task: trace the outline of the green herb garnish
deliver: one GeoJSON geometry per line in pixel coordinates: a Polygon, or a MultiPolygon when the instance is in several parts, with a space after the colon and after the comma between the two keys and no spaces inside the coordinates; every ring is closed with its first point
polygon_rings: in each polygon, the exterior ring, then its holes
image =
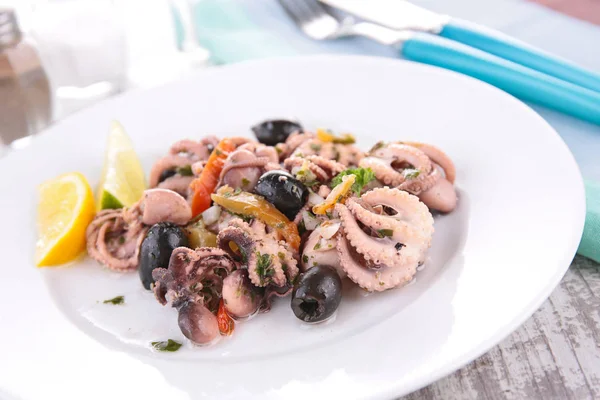
{"type": "Polygon", "coordinates": [[[317,152],[321,150],[321,145],[319,144],[313,143],[309,145],[312,150],[317,152]]]}
{"type": "Polygon", "coordinates": [[[389,237],[393,236],[393,230],[391,229],[379,229],[381,230],[377,230],[377,233],[380,238],[389,237]]]}
{"type": "Polygon", "coordinates": [[[120,295],[122,296],[117,296],[111,299],[110,299],[103,301],[104,304],[108,304],[119,305],[124,304],[124,296],[120,295]]]}
{"type": "Polygon", "coordinates": [[[302,259],[304,263],[308,263],[309,259],[307,255],[303,255],[302,259]]]}
{"type": "Polygon", "coordinates": [[[367,153],[372,153],[384,147],[385,146],[385,142],[381,141],[377,142],[367,153]]]}
{"type": "Polygon", "coordinates": [[[313,250],[317,250],[321,248],[321,246],[320,242],[317,242],[314,247],[313,250]]]}
{"type": "Polygon", "coordinates": [[[247,178],[242,178],[242,186],[246,187],[247,186],[251,183],[250,182],[247,178]]]}
{"type": "Polygon", "coordinates": [[[184,176],[193,176],[191,165],[187,165],[187,166],[177,168],[176,171],[179,175],[184,176]]]}
{"type": "Polygon", "coordinates": [[[351,134],[346,133],[339,136],[335,136],[332,140],[333,143],[340,144],[353,144],[356,142],[355,137],[351,134]]]}
{"type": "Polygon", "coordinates": [[[373,180],[375,179],[375,175],[371,169],[372,168],[350,168],[343,171],[334,177],[331,183],[331,187],[332,189],[341,183],[344,176],[355,175],[356,179],[351,189],[356,195],[360,195],[364,186],[365,186],[373,180]]]}
{"type": "Polygon", "coordinates": [[[404,179],[413,179],[417,178],[420,174],[420,170],[416,169],[407,169],[403,170],[404,179]]]}
{"type": "Polygon", "coordinates": [[[270,254],[262,254],[259,252],[257,252],[257,263],[256,272],[260,279],[262,284],[266,279],[272,277],[274,273],[274,270],[272,266],[272,260],[270,254]]]}
{"type": "Polygon", "coordinates": [[[172,352],[179,350],[182,345],[182,344],[178,342],[171,339],[166,340],[168,341],[161,341],[151,342],[151,344],[154,349],[159,351],[172,352]]]}

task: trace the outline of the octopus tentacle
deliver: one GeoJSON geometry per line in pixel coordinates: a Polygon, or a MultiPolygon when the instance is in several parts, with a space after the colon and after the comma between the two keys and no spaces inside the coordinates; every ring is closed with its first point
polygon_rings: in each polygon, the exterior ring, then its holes
{"type": "Polygon", "coordinates": [[[132,271],[138,268],[140,247],[149,226],[159,222],[171,222],[182,225],[188,222],[191,217],[191,210],[186,200],[178,194],[172,191],[164,189],[151,189],[144,192],[141,200],[129,208],[114,210],[105,210],[98,213],[86,229],[87,248],[88,254],[94,259],[112,270],[120,272],[132,271]]]}
{"type": "Polygon", "coordinates": [[[396,187],[401,190],[406,191],[412,194],[418,195],[422,192],[426,191],[430,189],[437,184],[440,179],[443,179],[437,167],[434,167],[431,173],[426,175],[422,175],[422,179],[407,179],[396,187]]]}
{"type": "Polygon", "coordinates": [[[187,196],[190,185],[194,178],[195,177],[189,176],[174,176],[160,183],[155,187],[159,188],[173,191],[183,196],[187,196]]]}
{"type": "Polygon", "coordinates": [[[347,275],[341,266],[339,256],[337,252],[338,233],[329,239],[324,238],[322,230],[318,229],[318,228],[311,233],[306,241],[301,264],[303,273],[304,272],[316,265],[326,265],[334,268],[343,279],[347,275]]]}
{"type": "Polygon", "coordinates": [[[418,198],[406,192],[385,187],[374,189],[366,193],[359,199],[350,198],[343,204],[336,204],[336,211],[342,220],[342,231],[338,233],[337,250],[341,266],[351,280],[369,291],[380,291],[395,287],[410,280],[416,272],[416,267],[424,258],[426,250],[429,248],[433,231],[433,219],[426,206],[420,202],[418,198]]]}
{"type": "Polygon", "coordinates": [[[294,176],[301,169],[305,166],[315,175],[316,179],[320,182],[326,182],[331,179],[328,173],[322,168],[318,165],[302,157],[293,156],[284,160],[284,167],[290,171],[294,176]]]}
{"type": "Polygon", "coordinates": [[[178,155],[168,155],[158,160],[152,167],[149,176],[149,187],[156,187],[159,183],[160,177],[163,171],[172,169],[177,168],[182,168],[191,165],[191,162],[189,158],[178,155]]]}
{"type": "Polygon", "coordinates": [[[87,248],[88,254],[94,259],[103,264],[110,269],[119,272],[125,272],[137,269],[138,264],[139,250],[146,231],[140,222],[129,225],[126,223],[121,210],[106,210],[99,213],[86,230],[87,248]]]}
{"type": "Polygon", "coordinates": [[[437,164],[443,169],[445,177],[449,182],[453,184],[455,180],[456,175],[456,171],[455,166],[453,162],[447,154],[437,147],[433,145],[425,143],[415,142],[410,142],[404,141],[400,143],[402,143],[419,149],[425,153],[433,162],[437,164]]]}
{"type": "Polygon", "coordinates": [[[411,180],[415,182],[424,180],[431,171],[433,166],[429,158],[423,151],[410,146],[393,143],[371,152],[370,156],[363,158],[360,162],[360,166],[366,168],[371,168],[378,179],[387,185],[398,186],[407,180],[404,170],[409,166],[411,171],[416,170],[411,180]],[[400,168],[400,170],[395,169],[397,164],[400,168]]]}
{"type": "Polygon", "coordinates": [[[361,160],[360,167],[370,167],[379,181],[386,184],[419,196],[422,201],[430,208],[443,212],[450,212],[456,207],[457,201],[456,192],[452,184],[455,178],[455,168],[450,158],[437,147],[427,144],[412,142],[403,142],[384,145],[380,144],[370,151],[370,155],[361,160]]]}
{"type": "Polygon", "coordinates": [[[175,142],[171,147],[168,155],[158,160],[152,167],[149,178],[149,186],[153,188],[160,185],[164,188],[173,189],[182,195],[187,195],[187,187],[183,184],[187,180],[191,181],[192,178],[180,173],[177,169],[188,168],[193,164],[198,162],[207,160],[219,141],[215,136],[208,136],[198,141],[186,139],[175,142]],[[171,176],[160,182],[161,176],[166,170],[173,170],[171,176]]]}
{"type": "Polygon", "coordinates": [[[234,188],[238,188],[249,191],[253,190],[260,177],[264,172],[275,169],[280,169],[278,162],[278,157],[274,148],[260,144],[251,143],[247,143],[240,146],[229,155],[221,172],[219,185],[228,185],[234,188]]]}
{"type": "Polygon", "coordinates": [[[230,222],[230,226],[222,230],[217,237],[218,246],[235,259],[247,265],[250,280],[255,286],[263,287],[270,285],[281,287],[293,280],[298,273],[297,261],[292,251],[287,244],[276,237],[274,232],[268,232],[264,224],[258,220],[254,220],[251,225],[239,219],[235,219],[230,222]],[[232,250],[231,242],[235,243],[237,251],[232,250]]]}
{"type": "Polygon", "coordinates": [[[200,345],[209,343],[216,339],[219,333],[219,329],[215,315],[221,296],[224,281],[237,267],[235,261],[222,250],[214,248],[199,248],[195,250],[183,247],[179,247],[174,250],[171,256],[168,268],[156,268],[152,273],[156,283],[153,290],[158,301],[164,305],[169,303],[178,310],[178,324],[183,334],[193,342],[200,345]]]}
{"type": "Polygon", "coordinates": [[[219,141],[218,137],[210,135],[205,137],[199,141],[189,140],[191,139],[185,139],[175,142],[170,149],[170,154],[176,155],[182,153],[186,154],[188,158],[194,161],[201,160],[206,160],[217,145],[219,141]]]}

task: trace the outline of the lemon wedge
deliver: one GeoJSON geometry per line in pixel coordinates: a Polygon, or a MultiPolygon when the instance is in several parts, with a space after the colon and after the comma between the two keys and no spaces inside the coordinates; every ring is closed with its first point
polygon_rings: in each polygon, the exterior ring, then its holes
{"type": "Polygon", "coordinates": [[[97,204],[98,210],[105,209],[113,209],[131,206],[141,198],[146,185],[143,168],[130,140],[123,127],[120,123],[114,121],[111,125],[110,131],[108,136],[104,167],[97,195],[97,204]]]}
{"type": "Polygon", "coordinates": [[[63,264],[73,260],[85,250],[86,236],[86,228],[93,219],[95,212],[94,197],[90,186],[84,176],[79,173],[68,173],[43,183],[39,188],[38,219],[38,238],[35,251],[35,262],[38,267],[63,264]]]}

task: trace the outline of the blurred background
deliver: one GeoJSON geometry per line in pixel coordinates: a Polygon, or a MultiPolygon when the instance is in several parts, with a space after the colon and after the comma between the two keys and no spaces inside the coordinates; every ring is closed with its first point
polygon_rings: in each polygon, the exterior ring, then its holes
{"type": "MultiPolygon", "coordinates": [[[[34,135],[50,123],[106,98],[126,91],[152,87],[181,77],[203,68],[257,58],[319,53],[346,53],[398,57],[396,50],[358,38],[316,43],[301,34],[275,0],[0,0],[0,154],[10,149],[26,146],[34,135]]],[[[417,0],[413,2],[433,10],[487,25],[571,60],[592,70],[600,70],[600,0],[417,0]]],[[[585,135],[572,140],[588,140],[585,135]]],[[[600,169],[592,174],[600,176],[600,169]]]]}

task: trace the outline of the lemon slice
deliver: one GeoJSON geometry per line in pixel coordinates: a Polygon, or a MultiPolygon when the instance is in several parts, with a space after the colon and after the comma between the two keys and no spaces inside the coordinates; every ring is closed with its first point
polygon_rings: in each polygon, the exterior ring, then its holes
{"type": "Polygon", "coordinates": [[[140,199],[146,187],[144,172],[140,160],[135,152],[131,141],[120,123],[114,121],[111,126],[110,132],[108,137],[104,168],[99,187],[97,197],[97,205],[98,209],[110,209],[128,207],[132,205],[140,199]]]}
{"type": "Polygon", "coordinates": [[[68,173],[46,182],[39,187],[38,219],[38,239],[36,243],[35,262],[37,266],[47,266],[63,264],[76,258],[85,248],[87,227],[94,217],[95,210],[93,193],[85,177],[79,173],[68,173]]]}

